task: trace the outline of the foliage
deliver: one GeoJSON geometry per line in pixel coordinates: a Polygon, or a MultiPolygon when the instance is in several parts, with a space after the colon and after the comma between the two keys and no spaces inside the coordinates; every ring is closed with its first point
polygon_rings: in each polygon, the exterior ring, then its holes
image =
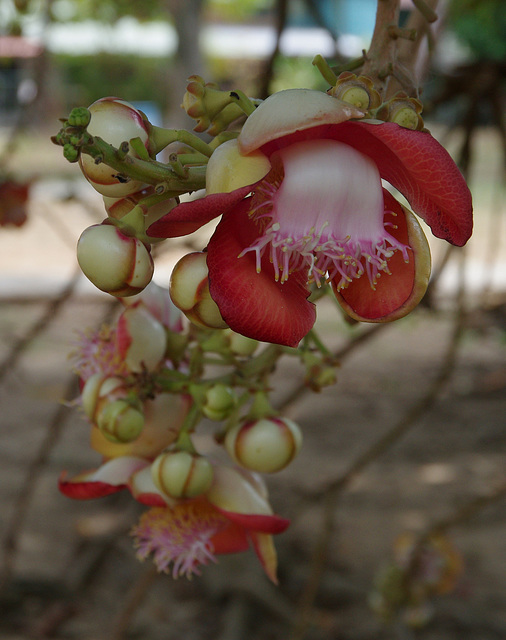
{"type": "Polygon", "coordinates": [[[474,56],[480,59],[503,61],[506,57],[506,40],[504,36],[506,32],[506,14],[504,0],[452,0],[449,12],[449,21],[458,37],[469,46],[474,56]]]}
{"type": "Polygon", "coordinates": [[[100,97],[111,95],[119,96],[129,101],[153,101],[163,109],[168,101],[168,67],[167,60],[163,58],[134,57],[130,55],[112,54],[103,52],[92,56],[86,55],[77,56],[60,54],[54,56],[54,67],[59,73],[67,93],[66,98],[68,106],[72,107],[78,104],[90,104],[100,97]]]}

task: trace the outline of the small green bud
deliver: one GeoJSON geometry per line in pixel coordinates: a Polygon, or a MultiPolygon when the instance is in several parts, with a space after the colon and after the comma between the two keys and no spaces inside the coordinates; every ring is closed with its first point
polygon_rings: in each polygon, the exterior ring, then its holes
{"type": "Polygon", "coordinates": [[[97,417],[97,425],[99,429],[106,438],[112,442],[126,443],[131,442],[139,437],[144,426],[144,416],[142,412],[133,406],[126,399],[118,399],[106,404],[99,413],[97,417]]]}
{"type": "Polygon", "coordinates": [[[214,473],[212,465],[207,458],[187,451],[172,451],[160,454],[151,465],[151,471],[153,482],[161,492],[175,499],[193,498],[206,492],[212,484],[214,473]]]}
{"type": "Polygon", "coordinates": [[[212,420],[217,421],[223,420],[228,416],[235,406],[236,401],[236,397],[232,388],[223,384],[218,383],[206,390],[204,401],[204,405],[202,409],[205,416],[212,420]]]}
{"type": "Polygon", "coordinates": [[[87,108],[83,107],[77,107],[72,110],[68,118],[68,122],[69,126],[82,127],[86,127],[89,123],[91,119],[91,113],[87,108]]]}
{"type": "Polygon", "coordinates": [[[72,145],[73,144],[67,143],[63,145],[63,154],[66,159],[70,162],[73,163],[78,161],[79,157],[79,150],[72,145]]]}

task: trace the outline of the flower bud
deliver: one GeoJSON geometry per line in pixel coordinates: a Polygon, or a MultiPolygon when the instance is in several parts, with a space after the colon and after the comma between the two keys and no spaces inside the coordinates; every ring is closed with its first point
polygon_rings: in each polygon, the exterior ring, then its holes
{"type": "Polygon", "coordinates": [[[227,336],[230,350],[234,355],[245,357],[250,356],[255,352],[259,344],[257,340],[244,336],[233,331],[230,331],[227,336]]]}
{"type": "Polygon", "coordinates": [[[114,397],[125,396],[123,379],[118,377],[109,377],[105,376],[100,373],[95,373],[88,378],[82,390],[81,397],[82,406],[85,413],[90,420],[95,421],[97,411],[100,401],[114,393],[114,397]]]}
{"type": "Polygon", "coordinates": [[[171,276],[170,287],[170,296],[175,305],[196,325],[214,329],[224,329],[228,326],[222,318],[217,305],[211,297],[209,292],[208,271],[205,253],[196,252],[185,255],[175,266],[171,276]]]}
{"type": "Polygon", "coordinates": [[[221,91],[215,83],[205,83],[201,76],[194,75],[187,79],[189,80],[186,93],[184,94],[182,106],[188,115],[198,121],[194,129],[196,132],[203,132],[210,126],[211,120],[231,102],[230,91],[221,91]]]}
{"type": "Polygon", "coordinates": [[[151,280],[154,269],[153,261],[149,251],[141,241],[134,237],[125,236],[119,229],[112,225],[100,224],[87,228],[82,234],[78,242],[77,251],[77,259],[84,274],[98,289],[118,297],[134,295],[143,290],[151,280]]]}
{"type": "MultiPolygon", "coordinates": [[[[150,196],[154,195],[155,191],[154,187],[150,186],[139,191],[123,197],[113,197],[105,196],[103,197],[105,209],[111,218],[117,219],[121,219],[131,211],[142,200],[150,196]]],[[[176,200],[172,197],[152,205],[145,210],[144,221],[144,229],[146,229],[155,222],[168,213],[176,206],[176,200]]],[[[161,242],[166,238],[148,237],[148,241],[154,244],[161,242]]]]}
{"type": "Polygon", "coordinates": [[[357,76],[350,72],[344,72],[340,74],[335,86],[327,92],[334,97],[365,111],[376,108],[380,105],[381,101],[380,95],[374,87],[373,81],[367,76],[357,76]]]}
{"type": "Polygon", "coordinates": [[[156,458],[151,466],[152,478],[155,485],[161,492],[173,498],[192,498],[204,493],[210,488],[213,478],[213,467],[207,458],[184,451],[164,452],[156,458]]]}
{"type": "Polygon", "coordinates": [[[97,426],[103,435],[109,440],[113,442],[126,443],[131,442],[140,436],[144,425],[144,416],[141,410],[135,407],[125,399],[119,399],[108,402],[99,410],[97,417],[97,426]]]}
{"type": "Polygon", "coordinates": [[[205,416],[214,421],[220,421],[225,419],[230,413],[235,406],[236,398],[235,394],[232,388],[220,383],[218,383],[207,389],[204,400],[204,404],[202,410],[205,416]]]}
{"type": "Polygon", "coordinates": [[[224,443],[226,449],[233,460],[250,470],[266,473],[270,473],[279,471],[286,467],[294,458],[300,449],[302,442],[302,434],[297,424],[287,418],[264,418],[259,420],[238,424],[227,432],[224,443]]]}
{"type": "MultiPolygon", "coordinates": [[[[141,113],[127,102],[115,98],[107,97],[96,101],[88,108],[91,115],[91,120],[87,128],[89,133],[93,136],[98,136],[118,149],[123,142],[139,137],[147,148],[148,145],[148,136],[147,125],[141,113]]],[[[107,196],[119,197],[133,193],[141,188],[143,183],[118,174],[118,171],[103,163],[97,164],[94,158],[82,153],[79,162],[82,171],[85,177],[98,192],[107,196]]],[[[129,154],[136,156],[131,147],[129,154]]]]}
{"type": "Polygon", "coordinates": [[[162,324],[147,310],[141,306],[135,306],[125,309],[118,320],[117,331],[117,339],[118,351],[130,371],[138,373],[144,370],[153,371],[160,365],[164,357],[167,345],[166,333],[162,324]]]}
{"type": "Polygon", "coordinates": [[[382,120],[395,123],[405,128],[413,130],[421,130],[424,126],[424,122],[421,113],[423,109],[422,103],[415,98],[409,97],[405,92],[399,92],[392,98],[377,110],[376,117],[382,120]]]}

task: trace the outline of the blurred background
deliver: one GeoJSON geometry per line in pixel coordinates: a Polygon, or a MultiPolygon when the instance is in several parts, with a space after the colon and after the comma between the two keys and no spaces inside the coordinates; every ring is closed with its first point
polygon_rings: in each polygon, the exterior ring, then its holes
{"type": "MultiPolygon", "coordinates": [[[[185,640],[390,640],[397,638],[432,640],[495,640],[506,638],[506,453],[506,234],[504,181],[506,150],[505,108],[506,22],[503,0],[458,0],[438,3],[439,19],[430,29],[419,54],[426,125],[454,157],[470,183],[475,206],[475,234],[464,250],[452,250],[430,236],[434,267],[428,294],[415,313],[389,327],[348,326],[328,299],[320,302],[318,327],[341,361],[338,385],[317,395],[305,392],[303,373],[281,363],[275,393],[280,407],[303,426],[306,444],[296,463],[268,481],[275,510],[293,521],[289,531],[276,539],[280,562],[280,588],[269,585],[251,555],[221,558],[218,566],[205,567],[202,579],[175,581],[137,562],[127,533],[140,511],[122,494],[91,503],[74,503],[57,493],[57,478],[64,468],[71,474],[97,465],[97,457],[88,447],[89,427],[70,403],[79,393],[67,359],[78,329],[97,326],[113,312],[110,297],[95,290],[78,271],[74,249],[82,229],[105,218],[102,200],[49,140],[73,106],[86,106],[102,96],[117,95],[143,110],[155,125],[192,128],[193,124],[180,107],[188,76],[194,74],[257,97],[290,87],[328,88],[310,60],[319,53],[338,66],[367,49],[374,26],[376,0],[0,0],[0,639],[40,638],[185,640]],[[399,576],[395,558],[403,550],[402,535],[411,532],[439,532],[443,538],[427,551],[424,566],[436,596],[406,608],[405,595],[413,576],[399,576]]],[[[157,250],[155,280],[166,287],[172,265],[189,247],[176,242],[157,250]]],[[[411,0],[402,0],[401,23],[409,26],[417,13],[411,0]]],[[[205,231],[190,240],[194,249],[205,246],[205,231]]]]}

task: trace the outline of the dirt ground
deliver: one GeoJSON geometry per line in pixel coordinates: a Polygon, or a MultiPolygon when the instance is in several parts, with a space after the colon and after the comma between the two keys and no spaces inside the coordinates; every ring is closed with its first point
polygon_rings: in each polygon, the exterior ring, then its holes
{"type": "MultiPolygon", "coordinates": [[[[453,302],[443,304],[460,268],[454,258],[436,298],[436,310],[420,308],[406,319],[380,330],[343,357],[337,385],[318,394],[299,393],[286,412],[302,426],[305,441],[301,454],[288,469],[268,479],[274,510],[292,520],[291,528],[275,539],[280,561],[278,589],[268,582],[252,553],[223,557],[192,581],[153,574],[149,563],[138,564],[127,532],[141,511],[126,494],[84,503],[73,502],[58,493],[56,483],[62,469],[72,474],[97,465],[98,458],[88,447],[88,428],[76,411],[61,404],[61,399],[77,395],[76,382],[69,375],[67,356],[76,327],[97,326],[109,305],[107,296],[90,295],[90,289],[81,278],[63,304],[52,308],[46,326],[42,323],[50,301],[73,276],[75,239],[82,229],[100,216],[95,201],[59,201],[61,185],[46,184],[32,205],[32,219],[25,230],[2,232],[0,239],[0,365],[12,356],[12,348],[34,334],[7,368],[0,390],[0,535],[0,567],[13,569],[0,597],[0,638],[7,640],[31,638],[102,640],[125,638],[153,640],[337,640],[498,640],[506,638],[506,509],[504,496],[448,531],[465,567],[452,593],[435,598],[433,618],[420,630],[384,625],[368,606],[376,574],[390,559],[395,538],[405,531],[420,532],[478,498],[490,495],[506,482],[506,296],[502,269],[497,270],[487,307],[476,308],[476,292],[491,284],[486,266],[474,263],[484,252],[490,219],[483,216],[477,242],[469,250],[466,306],[470,309],[452,373],[426,411],[422,410],[401,439],[353,479],[333,506],[334,524],[313,609],[304,637],[293,632],[301,613],[324,520],[324,504],[317,498],[326,486],[346,472],[358,457],[422,402],[442,365],[454,325],[453,302]],[[25,498],[27,507],[24,519],[12,528],[25,498]]],[[[365,329],[345,325],[329,300],[319,306],[319,328],[336,351],[365,329]]],[[[282,361],[275,396],[282,403],[301,382],[303,372],[282,361]]],[[[161,281],[181,250],[177,248],[162,259],[157,275],[161,281]]]]}

